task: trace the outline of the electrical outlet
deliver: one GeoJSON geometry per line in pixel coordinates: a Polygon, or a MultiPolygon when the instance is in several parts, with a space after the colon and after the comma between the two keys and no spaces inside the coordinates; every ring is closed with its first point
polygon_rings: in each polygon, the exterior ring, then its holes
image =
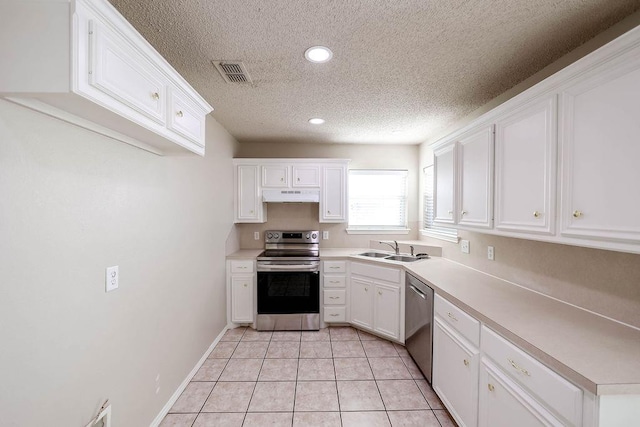
{"type": "Polygon", "coordinates": [[[467,254],[471,253],[470,252],[470,242],[467,240],[461,240],[461,252],[467,254]]]}
{"type": "Polygon", "coordinates": [[[492,246],[488,246],[487,251],[487,256],[489,260],[494,260],[494,247],[492,246]]]}
{"type": "Polygon", "coordinates": [[[328,240],[329,238],[329,231],[324,231],[323,230],[322,235],[323,240],[328,240]]]}
{"type": "Polygon", "coordinates": [[[254,231],[254,240],[259,240],[260,238],[260,234],[257,230],[255,233],[254,231]]]}
{"type": "Polygon", "coordinates": [[[105,281],[106,291],[107,292],[113,291],[119,287],[119,271],[118,266],[113,266],[106,269],[105,281]]]}

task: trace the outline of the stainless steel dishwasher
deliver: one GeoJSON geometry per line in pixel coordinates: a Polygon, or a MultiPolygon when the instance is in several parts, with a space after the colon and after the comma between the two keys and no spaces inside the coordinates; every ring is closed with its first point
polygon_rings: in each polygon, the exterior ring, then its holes
{"type": "Polygon", "coordinates": [[[406,337],[405,342],[406,348],[422,372],[429,383],[431,383],[432,373],[432,348],[433,326],[433,307],[434,293],[432,289],[422,282],[413,276],[407,273],[406,275],[405,306],[405,333],[406,337]]]}

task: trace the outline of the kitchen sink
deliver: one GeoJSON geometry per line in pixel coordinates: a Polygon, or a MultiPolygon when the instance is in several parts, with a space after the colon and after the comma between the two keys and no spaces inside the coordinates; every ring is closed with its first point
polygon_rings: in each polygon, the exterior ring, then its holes
{"type": "Polygon", "coordinates": [[[405,262],[412,262],[420,260],[420,258],[415,257],[411,256],[397,255],[392,255],[384,258],[384,259],[389,260],[405,262]]]}
{"type": "Polygon", "coordinates": [[[377,258],[384,258],[389,256],[389,254],[388,253],[372,252],[367,252],[359,254],[361,256],[377,258]]]}

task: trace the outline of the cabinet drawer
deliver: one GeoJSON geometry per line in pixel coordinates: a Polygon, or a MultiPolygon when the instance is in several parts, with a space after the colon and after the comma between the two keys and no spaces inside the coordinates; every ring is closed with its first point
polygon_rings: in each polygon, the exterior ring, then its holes
{"type": "Polygon", "coordinates": [[[482,350],[488,356],[509,376],[525,387],[545,405],[574,425],[580,425],[582,414],[582,390],[572,384],[487,327],[482,326],[482,350]]]}
{"type": "Polygon", "coordinates": [[[235,260],[230,262],[230,270],[232,274],[239,273],[253,273],[253,268],[254,262],[251,260],[235,260]]]}
{"type": "Polygon", "coordinates": [[[346,261],[323,261],[323,272],[326,273],[345,273],[346,271],[346,261]]]}
{"type": "Polygon", "coordinates": [[[339,276],[327,275],[329,276],[324,276],[324,287],[327,288],[345,288],[346,286],[346,276],[339,276]]]}
{"type": "Polygon", "coordinates": [[[401,270],[399,269],[378,266],[370,264],[358,263],[351,263],[351,273],[377,280],[383,280],[388,282],[397,283],[401,283],[401,270]]]}
{"type": "Polygon", "coordinates": [[[344,305],[346,302],[346,290],[338,289],[334,290],[324,290],[324,296],[323,300],[325,305],[344,305]]]}
{"type": "Polygon", "coordinates": [[[460,333],[465,338],[479,348],[480,324],[477,320],[470,316],[460,309],[443,298],[436,294],[434,300],[434,309],[435,315],[439,316],[442,320],[460,333]]]}
{"type": "Polygon", "coordinates": [[[324,307],[324,321],[328,323],[333,322],[346,322],[346,307],[324,307]]]}

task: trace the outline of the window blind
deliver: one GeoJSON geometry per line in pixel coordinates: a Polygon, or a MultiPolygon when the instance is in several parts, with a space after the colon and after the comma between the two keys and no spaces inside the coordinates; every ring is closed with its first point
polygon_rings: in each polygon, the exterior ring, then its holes
{"type": "Polygon", "coordinates": [[[349,229],[375,229],[382,230],[407,229],[407,183],[408,171],[404,170],[349,170],[349,229]]]}

